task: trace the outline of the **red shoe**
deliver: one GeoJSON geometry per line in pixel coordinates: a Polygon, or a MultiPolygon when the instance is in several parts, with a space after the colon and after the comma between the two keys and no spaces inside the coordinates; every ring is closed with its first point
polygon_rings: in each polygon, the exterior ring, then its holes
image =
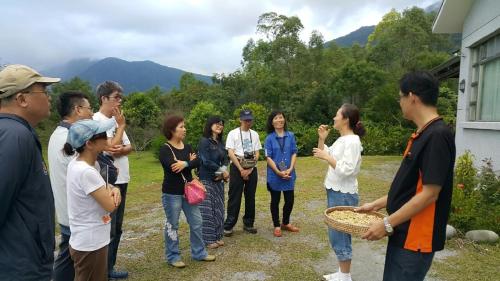
{"type": "Polygon", "coordinates": [[[274,230],[273,235],[276,237],[281,237],[282,235],[281,229],[278,227],[277,226],[274,230]]]}
{"type": "Polygon", "coordinates": [[[291,224],[286,225],[282,224],[281,227],[281,229],[292,232],[299,232],[299,228],[296,227],[291,224]]]}

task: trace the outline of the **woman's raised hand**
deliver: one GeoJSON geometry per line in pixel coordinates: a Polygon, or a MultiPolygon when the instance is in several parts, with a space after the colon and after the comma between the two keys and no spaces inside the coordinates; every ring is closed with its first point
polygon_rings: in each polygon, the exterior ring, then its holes
{"type": "Polygon", "coordinates": [[[318,135],[320,139],[325,140],[327,138],[330,131],[329,126],[327,125],[320,125],[318,129],[318,135]]]}

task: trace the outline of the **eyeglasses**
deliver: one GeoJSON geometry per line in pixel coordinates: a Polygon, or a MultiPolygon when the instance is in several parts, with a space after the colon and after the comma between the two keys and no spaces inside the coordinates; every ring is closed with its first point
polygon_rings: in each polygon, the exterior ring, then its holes
{"type": "Polygon", "coordinates": [[[109,96],[109,99],[113,99],[117,101],[121,101],[123,100],[123,96],[119,95],[115,96],[109,96]]]}
{"type": "Polygon", "coordinates": [[[215,123],[215,125],[223,127],[224,125],[224,123],[222,122],[218,122],[220,123],[215,123]]]}
{"type": "Polygon", "coordinates": [[[46,96],[50,96],[48,95],[50,94],[49,91],[45,90],[43,91],[27,91],[22,93],[29,94],[42,93],[46,95],[46,96]]]}
{"type": "Polygon", "coordinates": [[[410,92],[407,94],[405,94],[400,91],[398,95],[397,100],[400,101],[411,96],[412,94],[413,96],[412,92],[410,92]]]}
{"type": "Polygon", "coordinates": [[[77,107],[84,108],[89,109],[87,110],[93,111],[92,107],[88,106],[82,106],[78,105],[77,107]]]}

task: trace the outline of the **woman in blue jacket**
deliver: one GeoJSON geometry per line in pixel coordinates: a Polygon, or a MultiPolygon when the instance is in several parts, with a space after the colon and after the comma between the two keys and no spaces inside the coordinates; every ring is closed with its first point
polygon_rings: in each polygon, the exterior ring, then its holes
{"type": "Polygon", "coordinates": [[[198,154],[201,160],[201,164],[199,170],[199,176],[207,191],[206,198],[199,206],[203,221],[203,238],[207,248],[213,249],[224,245],[222,239],[223,235],[224,215],[224,181],[229,180],[229,174],[227,169],[228,161],[228,157],[222,137],[223,134],[224,122],[219,116],[209,117],[206,123],[202,137],[198,147],[198,154]]]}
{"type": "Polygon", "coordinates": [[[286,230],[292,232],[299,232],[298,228],[290,224],[290,216],[293,208],[294,200],[294,187],[296,178],[295,167],[297,152],[297,148],[295,138],[293,133],[287,130],[287,126],[284,113],[280,111],[274,111],[268,116],[267,127],[268,135],[265,141],[265,153],[267,161],[267,187],[271,195],[271,201],[270,206],[274,227],[274,236],[281,237],[281,230],[286,230]],[[280,226],[279,211],[279,205],[281,197],[282,192],[284,198],[283,215],[283,219],[280,226]]]}

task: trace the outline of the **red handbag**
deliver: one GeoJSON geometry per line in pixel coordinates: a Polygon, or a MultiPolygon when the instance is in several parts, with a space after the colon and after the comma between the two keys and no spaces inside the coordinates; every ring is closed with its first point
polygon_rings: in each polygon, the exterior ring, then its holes
{"type": "Polygon", "coordinates": [[[196,205],[200,203],[205,200],[206,196],[206,190],[203,184],[197,179],[193,179],[192,181],[188,182],[184,179],[186,183],[184,191],[184,195],[187,201],[190,205],[196,205]]]}
{"type": "MultiPolygon", "coordinates": [[[[189,204],[192,205],[197,205],[206,199],[206,190],[203,184],[197,179],[193,178],[193,180],[189,182],[188,183],[186,179],[184,176],[181,171],[180,173],[183,179],[185,184],[184,189],[184,196],[189,204]]],[[[175,161],[178,161],[173,150],[172,149],[169,144],[166,144],[170,149],[173,155],[175,161]]]]}

